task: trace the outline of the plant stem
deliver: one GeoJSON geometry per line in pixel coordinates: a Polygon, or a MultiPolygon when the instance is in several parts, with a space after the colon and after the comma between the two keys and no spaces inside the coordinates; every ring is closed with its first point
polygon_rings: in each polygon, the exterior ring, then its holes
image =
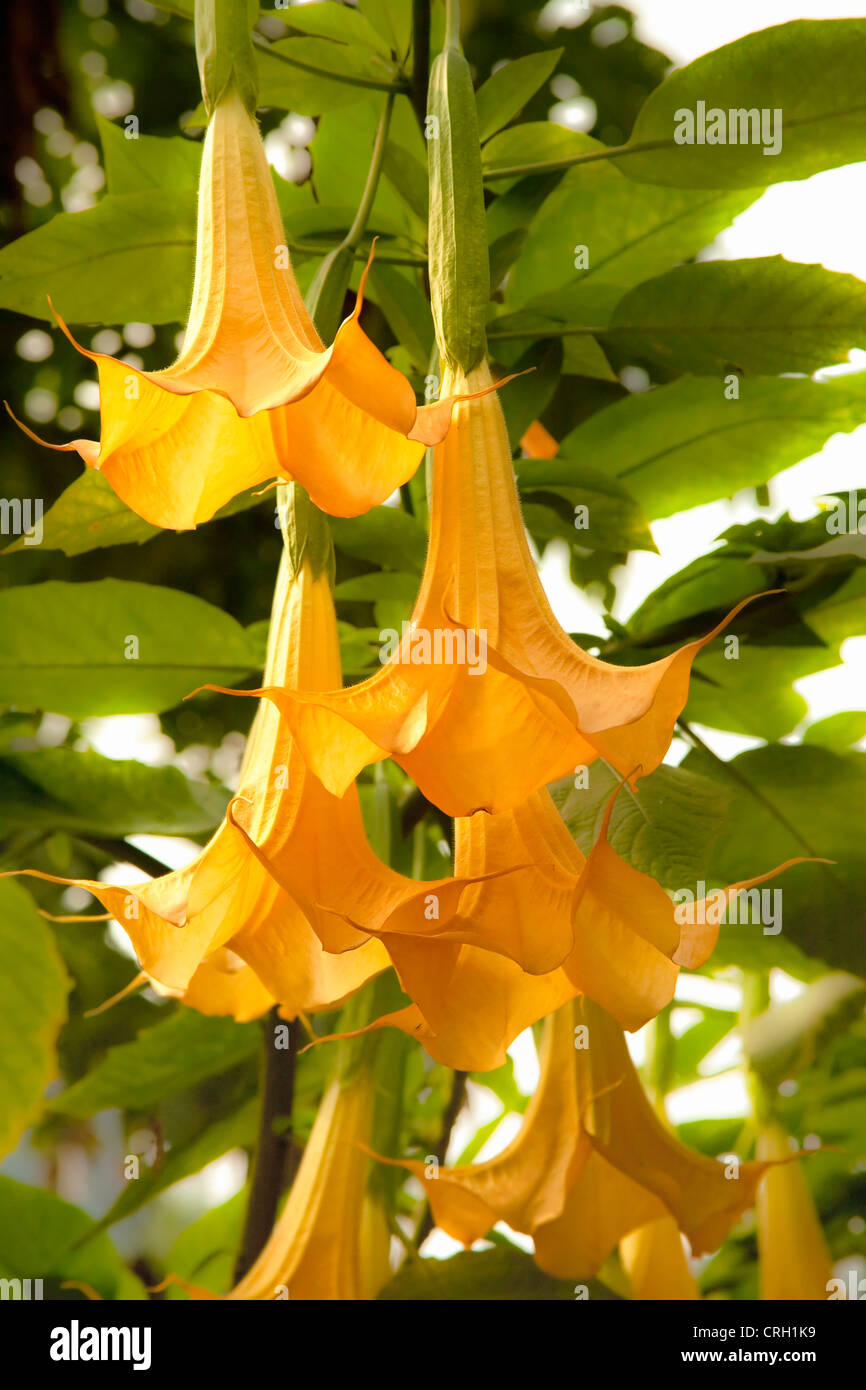
{"type": "Polygon", "coordinates": [[[267,1241],[275,1222],[280,1197],[295,1162],[290,1126],[277,1132],[276,1125],[279,1120],[291,1120],[294,1092],[298,1028],[296,1020],[287,1024],[280,1019],[275,1006],[263,1020],[261,1062],[261,1104],[258,1135],[243,1234],[234,1272],[234,1282],[238,1282],[254,1263],[267,1241]],[[274,1029],[280,1025],[288,1027],[288,1048],[278,1050],[274,1044],[274,1029]]]}
{"type": "Polygon", "coordinates": [[[446,29],[444,47],[449,48],[455,48],[461,52],[460,37],[460,19],[459,0],[446,0],[446,29]]]}
{"type": "Polygon", "coordinates": [[[390,82],[339,73],[300,61],[276,50],[269,41],[254,33],[252,37],[255,45],[269,52],[270,57],[303,71],[325,78],[329,81],[341,83],[361,88],[392,93],[408,93],[409,87],[406,82],[390,82]]]}
{"type": "Polygon", "coordinates": [[[394,102],[394,96],[391,92],[385,101],[377,130],[370,164],[363,194],[351,227],[342,245],[353,250],[358,246],[370,216],[380,177],[394,102]]]}
{"type": "Polygon", "coordinates": [[[563,171],[574,166],[609,159],[618,159],[634,153],[644,153],[652,150],[669,147],[672,142],[660,140],[644,143],[638,147],[629,145],[613,146],[600,150],[581,153],[553,160],[521,164],[498,168],[487,172],[485,176],[486,181],[502,179],[516,179],[532,175],[563,171]]]}
{"type": "Polygon", "coordinates": [[[149,853],[134,846],[122,838],[114,839],[106,837],[87,836],[83,843],[116,861],[129,863],[151,876],[157,878],[169,872],[169,866],[149,853]]]}
{"type": "MultiPolygon", "coordinates": [[[[433,1152],[440,1166],[444,1164],[453,1127],[464,1102],[468,1073],[456,1070],[453,1075],[452,1089],[442,1117],[442,1124],[439,1139],[433,1152]]],[[[431,1208],[428,1202],[425,1206],[417,1226],[414,1241],[416,1249],[420,1247],[431,1231],[435,1223],[431,1208]]]]}

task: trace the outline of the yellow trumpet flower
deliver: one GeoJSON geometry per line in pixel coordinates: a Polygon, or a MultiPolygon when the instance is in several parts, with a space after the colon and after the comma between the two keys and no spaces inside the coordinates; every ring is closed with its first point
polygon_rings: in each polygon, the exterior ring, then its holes
{"type": "MultiPolygon", "coordinates": [[[[381,942],[352,933],[355,948],[337,956],[326,953],[314,929],[318,900],[329,891],[346,894],[341,906],[350,913],[363,895],[405,896],[407,881],[381,864],[367,844],[354,788],[342,801],[330,796],[306,768],[275,708],[264,701],[257,711],[245,751],[238,790],[223,822],[192,864],[147,882],[119,885],[34,874],[61,883],[75,882],[94,894],[127,932],[143,971],[166,992],[179,995],[205,1012],[233,1012],[240,1020],[256,1016],[278,998],[287,1017],[335,1006],[390,963],[381,942]],[[285,893],[250,847],[278,862],[289,859],[295,867],[295,896],[285,893]],[[240,970],[238,957],[256,974],[240,970]]],[[[294,577],[288,551],[284,551],[274,596],[266,668],[274,679],[304,688],[339,679],[339,649],[327,568],[315,573],[307,555],[294,577]]],[[[346,926],[343,945],[352,929],[346,926]]]]}
{"type": "Polygon", "coordinates": [[[513,809],[545,783],[602,756],[631,781],[654,770],[665,756],[676,720],[687,700],[691,662],[723,626],[648,666],[613,666],[582,651],[555,621],[537,574],[522,522],[504,420],[486,363],[467,375],[445,374],[443,392],[457,401],[451,430],[435,452],[430,539],[425,570],[412,618],[398,647],[379,673],[351,688],[324,693],[300,692],[274,686],[250,693],[270,698],[289,721],[309,766],[333,794],[340,795],[365,764],[393,756],[434,804],[454,817],[513,809]]]}
{"type": "MultiPolygon", "coordinates": [[[[262,1252],[240,1282],[224,1297],[229,1301],[333,1301],[372,1300],[390,1277],[389,1254],[390,1234],[383,1206],[367,1188],[370,1160],[366,1150],[372,1131],[376,1079],[370,1058],[357,1067],[342,1070],[330,1083],[322,1099],[295,1178],[284,1207],[262,1252]]],[[[170,1276],[166,1283],[181,1284],[194,1300],[214,1299],[220,1296],[170,1276]]]]}
{"type": "MultiPolygon", "coordinates": [[[[451,402],[417,408],[413,388],[368,339],[359,325],[364,280],[352,315],[342,324],[331,347],[324,347],[305,308],[292,269],[277,201],[258,126],[233,87],[214,108],[204,144],[199,191],[195,281],[183,348],[174,365],[148,373],[103,354],[81,351],[97,365],[101,404],[101,438],[49,446],[78,453],[88,466],[101,470],[118,496],[150,524],[177,529],[193,528],[242,491],[275,479],[297,479],[322,509],[341,516],[356,515],[381,502],[414,473],[426,446],[439,441],[449,427],[451,402]]],[[[59,315],[60,328],[74,341],[59,315]]]]}
{"type": "MultiPolygon", "coordinates": [[[[582,887],[583,860],[545,791],[518,811],[498,819],[482,815],[458,823],[455,874],[428,882],[407,878],[381,863],[367,841],[355,788],[337,799],[310,773],[276,707],[261,702],[247,743],[237,792],[219,829],[190,865],[144,883],[114,884],[21,871],[89,890],[126,930],[144,973],[157,988],[207,1013],[229,1013],[242,1020],[256,1017],[277,1001],[286,1017],[334,1006],[392,963],[438,1028],[442,1008],[453,1009],[459,990],[448,1004],[452,958],[465,950],[487,970],[495,952],[520,991],[526,970],[545,977],[574,952],[579,896],[590,902],[592,871],[582,887]]],[[[295,552],[285,549],[274,596],[265,678],[294,689],[313,689],[340,681],[339,644],[329,577],[329,542],[322,518],[312,514],[293,533],[295,552]],[[320,528],[317,538],[304,540],[299,558],[297,538],[309,521],[320,528]]],[[[541,1006],[526,1023],[571,995],[573,983],[541,979],[541,1006]]],[[[514,1034],[491,1017],[489,1031],[480,1031],[477,1045],[504,1051],[514,1034]]],[[[514,1016],[517,1032],[524,1026],[525,1003],[514,1016]]],[[[471,1027],[472,1008],[460,1017],[460,1027],[471,1027]]],[[[292,507],[304,506],[294,488],[292,507]]]]}
{"type": "Polygon", "coordinates": [[[554,1277],[591,1278],[617,1244],[633,1230],[670,1217],[687,1236],[696,1254],[715,1249],[738,1218],[754,1201],[755,1190],[768,1165],[765,1161],[726,1166],[687,1148],[664,1126],[646,1097],[616,1021],[585,998],[564,1005],[547,1021],[541,1055],[541,1076],[517,1136],[502,1153],[487,1162],[440,1170],[435,1177],[426,1175],[424,1162],[400,1160],[423,1183],[438,1225],[454,1238],[469,1246],[500,1220],[534,1238],[536,1263],[554,1277]]]}
{"type": "Polygon", "coordinates": [[[455,822],[455,875],[464,881],[476,874],[483,880],[464,890],[456,917],[435,934],[413,914],[395,913],[381,925],[367,918],[367,928],[384,944],[410,1003],[373,1021],[367,1028],[395,1027],[418,1039],[434,1059],[457,1070],[486,1071],[505,1064],[507,1047],[526,1028],[581,993],[599,1005],[626,1031],[637,1031],[672,1000],[680,968],[698,969],[710,956],[718,938],[722,903],[803,861],[794,858],[766,874],[734,884],[693,905],[692,921],[678,922],[675,903],[652,877],[635,869],[614,852],[607,839],[614,798],[609,801],[598,838],[586,860],[572,839],[545,789],[515,811],[493,816],[483,813],[455,822]]]}
{"type": "Polygon", "coordinates": [[[769,1169],[758,1192],[757,1213],[760,1295],[763,1300],[803,1301],[823,1301],[828,1298],[829,1284],[833,1276],[831,1257],[800,1162],[791,1160],[792,1152],[783,1129],[777,1123],[769,1123],[758,1133],[757,1156],[769,1160],[784,1160],[769,1169]]]}
{"type": "Polygon", "coordinates": [[[638,1228],[620,1240],[619,1249],[622,1263],[631,1285],[634,1297],[637,1301],[692,1301],[701,1299],[700,1290],[689,1268],[676,1220],[668,1215],[638,1228]]]}

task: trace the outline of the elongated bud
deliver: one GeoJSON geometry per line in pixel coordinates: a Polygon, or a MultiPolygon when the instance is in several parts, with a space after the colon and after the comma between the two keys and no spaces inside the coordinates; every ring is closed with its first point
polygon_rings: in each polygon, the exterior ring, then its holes
{"type": "Polygon", "coordinates": [[[332,538],[326,517],[315,505],[301,486],[295,482],[278,486],[277,492],[277,506],[291,577],[297,577],[305,561],[309,563],[314,579],[327,569],[331,583],[333,583],[334,561],[332,538]]]}
{"type": "Polygon", "coordinates": [[[250,115],[255,113],[258,88],[256,65],[251,38],[251,29],[257,20],[259,11],[257,0],[195,0],[195,37],[202,95],[208,115],[232,85],[237,91],[250,115]]]}
{"type": "Polygon", "coordinates": [[[429,258],[432,308],[439,350],[446,364],[470,372],[486,353],[485,323],[489,296],[489,261],[487,245],[481,159],[474,90],[469,66],[458,45],[455,0],[450,0],[448,33],[443,51],[435,59],[430,74],[427,127],[430,198],[429,209],[429,258]]]}

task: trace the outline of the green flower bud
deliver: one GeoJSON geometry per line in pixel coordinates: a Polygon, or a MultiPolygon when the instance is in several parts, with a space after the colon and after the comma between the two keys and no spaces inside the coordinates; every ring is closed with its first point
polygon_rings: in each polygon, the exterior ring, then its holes
{"type": "Polygon", "coordinates": [[[258,83],[251,31],[258,18],[259,10],[257,0],[195,0],[195,38],[202,93],[208,116],[230,87],[234,86],[250,114],[254,114],[257,102],[258,83]]]}
{"type": "Polygon", "coordinates": [[[439,350],[447,366],[470,372],[486,354],[485,324],[490,291],[489,268],[480,148],[474,90],[469,66],[458,46],[453,24],[443,52],[438,55],[431,69],[426,126],[430,193],[429,224],[429,259],[432,308],[439,350]]]}

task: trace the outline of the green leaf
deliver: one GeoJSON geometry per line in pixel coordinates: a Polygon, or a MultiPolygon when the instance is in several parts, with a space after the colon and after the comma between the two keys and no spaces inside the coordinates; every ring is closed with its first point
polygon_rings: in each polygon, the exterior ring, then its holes
{"type": "Polygon", "coordinates": [[[85,1076],[49,1102],[49,1108],[56,1113],[84,1119],[105,1109],[119,1108],[125,1111],[145,1111],[168,1097],[187,1090],[206,1078],[221,1074],[257,1053],[260,1041],[260,1031],[256,1024],[239,1024],[230,1018],[209,1017],[181,1006],[175,1014],[140,1033],[136,1040],[110,1049],[102,1060],[85,1076]]]}
{"type": "Polygon", "coordinates": [[[834,714],[809,725],[803,735],[803,743],[808,746],[821,746],[833,752],[843,752],[866,737],[866,710],[858,709],[834,714]]]}
{"type": "Polygon", "coordinates": [[[51,319],[47,295],[64,319],[72,323],[120,323],[137,320],[154,324],[181,322],[186,318],[192,285],[195,235],[195,192],[192,188],[106,195],[91,210],[60,214],[0,250],[0,306],[41,319],[51,319]],[[154,264],[159,264],[159,275],[153,275],[154,264]]]}
{"type": "Polygon", "coordinates": [[[428,213],[428,181],[425,167],[410,151],[393,141],[389,141],[386,146],[383,161],[383,172],[396,192],[400,195],[420,222],[426,224],[428,213]]]}
{"type": "Polygon", "coordinates": [[[483,171],[486,179],[497,179],[543,173],[561,168],[575,157],[590,155],[605,157],[608,152],[607,147],[589,136],[552,123],[543,121],[523,123],[500,133],[486,143],[482,152],[483,171]]]}
{"type": "MultiPolygon", "coordinates": [[[[635,868],[673,890],[694,882],[705,873],[709,851],[726,817],[730,796],[716,782],[686,770],[663,766],[641,781],[635,796],[622,789],[614,806],[608,837],[613,849],[635,868]]],[[[575,787],[572,777],[551,785],[550,792],[569,830],[582,852],[588,855],[599,834],[607,802],[621,779],[603,764],[597,762],[589,768],[589,785],[585,788],[575,787]]]]}
{"type": "MultiPolygon", "coordinates": [[[[285,80],[291,99],[295,100],[294,85],[298,79],[296,74],[316,78],[326,85],[333,79],[343,79],[345,83],[361,88],[386,89],[394,84],[396,73],[395,66],[374,49],[366,52],[354,42],[339,42],[327,37],[314,36],[298,38],[289,38],[270,44],[267,50],[267,57],[282,60],[288,70],[285,80]]],[[[269,62],[267,66],[269,77],[273,65],[269,62]]]]}
{"type": "Polygon", "coordinates": [[[376,30],[401,60],[408,54],[409,49],[412,24],[412,9],[411,0],[359,0],[359,8],[376,30]]]}
{"type": "MultiPolygon", "coordinates": [[[[46,549],[60,549],[69,557],[95,549],[123,543],[142,543],[160,533],[160,528],[151,525],[136,515],[114,492],[105,476],[98,469],[86,468],[68,486],[44,515],[42,546],[46,549]]],[[[24,549],[24,536],[8,546],[5,554],[24,549]]]]}
{"type": "MultiPolygon", "coordinates": [[[[362,105],[326,113],[319,122],[310,150],[313,164],[312,181],[317,198],[324,207],[341,205],[346,211],[343,232],[350,226],[363,195],[373,144],[381,115],[384,97],[365,91],[362,105]]],[[[389,130],[388,163],[396,179],[398,167],[411,169],[405,188],[398,192],[390,178],[379,179],[368,227],[370,231],[408,232],[413,236],[420,252],[426,233],[426,222],[417,209],[421,191],[414,165],[426,168],[426,156],[422,139],[410,105],[405,97],[395,99],[389,130]]]]}
{"type": "MultiPolygon", "coordinates": [[[[227,1201],[209,1211],[186,1227],[176,1240],[166,1256],[166,1268],[187,1282],[210,1290],[215,1293],[224,1293],[232,1286],[236,1254],[241,1238],[248,1197],[246,1190],[241,1190],[227,1201]]],[[[170,1300],[185,1300],[187,1296],[183,1290],[171,1285],[166,1291],[165,1297],[170,1300]]]]}
{"type": "Polygon", "coordinates": [[[740,381],[738,399],[727,399],[723,381],[691,377],[630,396],[595,413],[561,441],[560,453],[591,461],[594,467],[623,480],[651,519],[665,517],[764,482],[818,450],[833,433],[856,429],[866,413],[866,376],[839,376],[825,382],[797,379],[754,378],[740,381]]]}
{"type": "Polygon", "coordinates": [[[393,571],[378,571],[371,573],[352,577],[336,585],[334,592],[335,601],[344,601],[377,602],[383,600],[394,600],[411,605],[417,596],[418,588],[418,574],[404,573],[393,571]]]}
{"type": "Polygon", "coordinates": [[[740,786],[712,759],[698,751],[689,754],[685,765],[727,790],[732,800],[704,877],[732,883],[765,872],[790,858],[803,855],[823,856],[836,861],[832,865],[806,864],[790,869],[772,886],[782,889],[783,911],[781,935],[764,934],[762,926],[727,926],[721,932],[725,942],[734,935],[762,938],[767,951],[777,959],[786,940],[837,969],[866,974],[866,912],[863,900],[864,861],[861,811],[866,797],[866,755],[854,752],[839,754],[821,748],[777,745],[754,749],[733,759],[729,765],[742,781],[740,786]]]}
{"type": "Polygon", "coordinates": [[[387,56],[390,50],[365,15],[350,5],[326,0],[321,2],[287,7],[268,11],[294,30],[310,35],[335,40],[341,43],[370,48],[387,56]]]}
{"type": "MultiPolygon", "coordinates": [[[[510,365],[529,343],[562,335],[564,327],[562,320],[534,311],[519,311],[513,314],[501,314],[490,319],[487,333],[488,341],[496,346],[491,350],[497,358],[504,360],[510,365]]],[[[563,371],[567,374],[582,375],[601,380],[616,381],[617,377],[596,338],[588,330],[578,335],[564,339],[563,371]]]]}
{"type": "Polygon", "coordinates": [[[746,1024],[742,1030],[743,1048],[751,1066],[767,1084],[775,1086],[784,1079],[814,1064],[827,1042],[846,1029],[851,1022],[862,1014],[866,998],[866,982],[843,972],[834,972],[814,982],[799,996],[782,1004],[776,1004],[746,1024]]]}
{"type": "Polygon", "coordinates": [[[527,103],[553,72],[564,50],[555,49],[527,55],[507,62],[496,70],[476,92],[476,101],[478,114],[479,136],[482,143],[508,123],[527,103]]]}
{"type": "MultiPolygon", "coordinates": [[[[0,883],[0,951],[5,962],[0,985],[0,1052],[4,1060],[0,1075],[0,1155],[13,1150],[23,1132],[42,1110],[45,1086],[56,1076],[55,1041],[66,1016],[66,997],[70,984],[51,931],[37,911],[27,891],[9,880],[0,883]]],[[[3,1247],[0,1239],[0,1263],[3,1258],[3,1247]]]]}
{"type": "Polygon", "coordinates": [[[591,549],[607,549],[615,551],[642,550],[654,552],[656,547],[643,512],[628,490],[599,468],[570,459],[533,459],[517,458],[515,468],[521,493],[540,501],[540,494],[551,494],[567,503],[571,543],[591,549]],[[583,517],[574,510],[579,506],[586,506],[588,515],[586,527],[577,528],[577,520],[583,517]]]}
{"type": "MultiPolygon", "coordinates": [[[[543,1273],[528,1254],[512,1246],[474,1252],[462,1252],[447,1259],[421,1258],[406,1263],[378,1296],[380,1301],[477,1301],[574,1300],[574,1280],[557,1280],[543,1273]]],[[[595,1280],[584,1280],[593,1301],[616,1298],[611,1292],[595,1280]]]]}
{"type": "Polygon", "coordinates": [[[96,119],[103,152],[108,193],[114,195],[133,194],[152,189],[195,189],[198,183],[202,150],[202,143],[179,136],[165,138],[140,134],[128,139],[125,129],[97,114],[96,119]]]}
{"type": "Polygon", "coordinates": [[[717,236],[756,196],[753,192],[717,194],[631,185],[614,165],[601,162],[570,170],[542,204],[532,222],[507,288],[508,307],[548,308],[559,317],[578,323],[598,324],[602,304],[611,313],[627,289],[669,269],[672,264],[690,259],[717,236]],[[575,268],[579,247],[586,247],[587,268],[575,268]],[[553,297],[549,305],[538,302],[545,294],[553,297]],[[602,302],[599,291],[603,285],[607,292],[602,302]],[[588,300],[587,291],[591,286],[594,298],[588,300]]]}
{"type": "Polygon", "coordinates": [[[93,751],[59,747],[0,755],[0,832],[29,827],[114,837],[140,833],[192,835],[211,830],[222,818],[227,797],[210,784],[191,782],[175,767],[153,767],[131,760],[114,760],[93,751]]]}
{"type": "Polygon", "coordinates": [[[395,629],[399,632],[404,621],[408,621],[418,592],[418,577],[389,571],[381,571],[374,574],[360,576],[339,586],[335,597],[341,599],[373,601],[374,619],[379,628],[352,629],[365,644],[372,641],[373,649],[367,647],[368,659],[374,659],[379,652],[382,629],[395,629]],[[380,582],[367,585],[367,580],[380,582]]]}
{"type": "Polygon", "coordinates": [[[699,1078],[698,1069],[701,1062],[735,1027],[737,1022],[736,1016],[726,1009],[702,1007],[702,1018],[677,1038],[673,1054],[673,1073],[670,1079],[670,1091],[699,1078]]]}
{"type": "Polygon", "coordinates": [[[545,411],[559,383],[563,360],[562,344],[555,339],[535,344],[510,366],[517,375],[507,386],[500,397],[512,452],[517,450],[525,431],[545,411]]]}
{"type": "Polygon", "coordinates": [[[628,358],[696,374],[721,374],[734,368],[746,373],[811,372],[823,366],[847,360],[848,352],[866,336],[866,285],[853,276],[830,271],[821,266],[788,262],[779,256],[737,261],[712,261],[680,266],[631,290],[617,305],[607,330],[598,336],[628,358]]]}
{"type": "Polygon", "coordinates": [[[757,187],[780,181],[805,178],[822,170],[861,160],[866,136],[866,118],[859,56],[866,41],[866,19],[800,20],[759,30],[675,70],[648,98],[638,116],[620,166],[630,177],[655,183],[696,188],[757,187]],[[675,144],[678,111],[696,111],[698,100],[706,103],[706,109],[780,111],[782,147],[778,154],[766,154],[761,143],[675,144]]]}
{"type": "MultiPolygon", "coordinates": [[[[62,550],[69,557],[119,544],[140,544],[165,532],[141,519],[115,493],[102,472],[97,469],[86,468],[68,486],[44,515],[41,548],[62,550]]],[[[262,500],[255,490],[238,495],[216,513],[215,520],[224,518],[257,505],[262,500]]],[[[20,536],[2,553],[9,554],[30,549],[24,536],[20,536]]]]}
{"type": "MultiPolygon", "coordinates": [[[[206,1166],[232,1149],[253,1146],[257,1132],[260,1103],[258,1097],[252,1097],[234,1111],[209,1121],[187,1142],[173,1146],[155,1168],[142,1167],[137,1178],[130,1181],[97,1224],[94,1234],[128,1217],[176,1183],[199,1172],[206,1166]]],[[[182,1273],[169,1262],[171,1272],[182,1273]]]]}
{"type": "MultiPolygon", "coordinates": [[[[80,1249],[76,1247],[92,1231],[93,1223],[85,1212],[50,1192],[31,1187],[7,1177],[0,1177],[0,1269],[5,1277],[29,1278],[40,1277],[45,1281],[75,1280],[91,1285],[106,1301],[146,1300],[147,1295],[143,1285],[124,1264],[106,1234],[80,1249]]],[[[74,1298],[57,1288],[53,1295],[55,1299],[74,1298]]]]}
{"type": "Polygon", "coordinates": [[[0,700],[26,708],[40,708],[78,718],[95,715],[160,711],[171,708],[198,686],[208,683],[229,685],[256,668],[256,654],[243,628],[229,615],[194,596],[176,590],[124,580],[107,579],[77,585],[55,581],[0,591],[0,700]]]}
{"type": "Polygon", "coordinates": [[[345,677],[352,677],[367,673],[375,667],[380,638],[379,630],[375,628],[357,628],[347,623],[338,621],[338,630],[340,645],[341,666],[345,677]]]}
{"type": "MultiPolygon", "coordinates": [[[[258,104],[316,117],[367,101],[372,91],[393,89],[396,84],[395,69],[375,53],[320,37],[286,38],[256,50],[256,61],[259,74],[258,104]]],[[[198,112],[196,124],[202,122],[198,112]]]]}
{"type": "Polygon", "coordinates": [[[330,523],[336,547],[357,559],[365,560],[387,569],[418,573],[422,570],[427,541],[426,532],[416,518],[399,508],[379,505],[362,516],[353,519],[331,518],[330,523]]]}
{"type": "MultiPolygon", "coordinates": [[[[788,735],[808,711],[804,698],[791,688],[798,678],[839,665],[841,644],[851,633],[866,630],[866,570],[858,569],[842,583],[818,590],[803,617],[789,599],[776,597],[763,608],[748,609],[736,619],[729,632],[741,636],[736,660],[727,656],[723,639],[712,643],[698,658],[685,716],[692,721],[772,740],[788,735]],[[778,625],[774,627],[774,613],[778,615],[778,625]]],[[[753,594],[768,586],[767,580],[750,585],[753,594]]],[[[758,567],[738,566],[729,561],[730,568],[739,570],[758,567]]]]}
{"type": "Polygon", "coordinates": [[[378,303],[397,339],[407,351],[413,364],[421,372],[429,363],[433,340],[433,325],[428,302],[416,283],[397,268],[383,263],[376,263],[370,277],[370,298],[378,303]]]}

